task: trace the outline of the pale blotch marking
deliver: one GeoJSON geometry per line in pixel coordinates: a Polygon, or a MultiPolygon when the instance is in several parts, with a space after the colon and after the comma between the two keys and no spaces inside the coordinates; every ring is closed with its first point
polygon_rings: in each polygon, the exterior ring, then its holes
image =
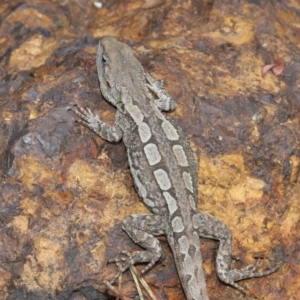
{"type": "Polygon", "coordinates": [[[171,183],[168,174],[162,169],[158,169],[153,172],[157,182],[161,189],[162,190],[167,190],[171,188],[171,183]]]}
{"type": "Polygon", "coordinates": [[[147,198],[144,198],[143,201],[147,206],[151,207],[151,208],[155,206],[155,205],[154,201],[151,200],[147,198]]]}
{"type": "Polygon", "coordinates": [[[172,226],[173,230],[175,233],[179,233],[183,231],[184,229],[184,225],[183,225],[181,217],[177,216],[172,220],[172,226]]]}
{"type": "Polygon", "coordinates": [[[190,205],[193,210],[196,210],[196,207],[194,197],[191,195],[189,195],[189,199],[190,205]]]}
{"type": "Polygon", "coordinates": [[[180,145],[174,145],[173,147],[173,151],[177,161],[180,166],[187,167],[188,165],[188,163],[186,155],[182,146],[180,145]]]}
{"type": "Polygon", "coordinates": [[[150,166],[152,166],[160,162],[161,160],[161,156],[156,145],[152,143],[150,143],[144,146],[144,151],[147,159],[150,166]]]}
{"type": "Polygon", "coordinates": [[[176,200],[171,196],[169,192],[163,192],[163,195],[167,202],[168,207],[169,209],[169,213],[170,211],[171,215],[176,211],[178,207],[177,208],[176,200]]]}
{"type": "Polygon", "coordinates": [[[142,122],[138,124],[138,131],[140,138],[143,143],[146,143],[151,137],[151,132],[150,128],[146,123],[142,122]]]}
{"type": "Polygon", "coordinates": [[[189,242],[186,236],[183,236],[178,239],[178,240],[180,248],[180,253],[184,255],[186,255],[188,253],[189,243],[189,242]]]}
{"type": "Polygon", "coordinates": [[[164,120],[162,123],[162,128],[166,136],[169,140],[174,141],[179,139],[179,136],[176,129],[175,128],[168,120],[164,120]]]}
{"type": "Polygon", "coordinates": [[[183,180],[186,187],[189,191],[193,193],[193,186],[192,179],[190,173],[186,172],[183,172],[183,180]]]}
{"type": "Polygon", "coordinates": [[[143,121],[144,117],[141,111],[137,105],[133,105],[131,106],[127,109],[130,114],[130,115],[137,124],[141,123],[143,121]]]}
{"type": "Polygon", "coordinates": [[[192,218],[192,220],[193,228],[198,229],[200,224],[199,223],[198,215],[196,214],[194,214],[192,218]]]}

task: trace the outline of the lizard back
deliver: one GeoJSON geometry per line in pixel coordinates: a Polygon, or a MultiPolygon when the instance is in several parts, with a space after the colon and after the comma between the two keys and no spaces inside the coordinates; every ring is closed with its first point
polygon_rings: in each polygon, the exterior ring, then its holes
{"type": "Polygon", "coordinates": [[[145,250],[129,252],[124,250],[119,257],[109,261],[114,262],[122,262],[119,271],[110,282],[106,282],[107,287],[113,290],[112,283],[125,271],[131,266],[138,263],[148,263],[141,273],[142,274],[151,268],[160,258],[162,251],[160,243],[154,236],[165,235],[172,250],[179,277],[187,300],[208,300],[200,250],[200,237],[218,240],[219,244],[216,260],[216,271],[219,279],[245,293],[245,289],[236,283],[240,280],[268,275],[276,271],[281,265],[277,264],[268,270],[257,272],[258,262],[240,269],[231,269],[232,245],[232,234],[230,228],[218,219],[201,212],[196,212],[195,205],[197,198],[197,166],[187,138],[179,127],[174,125],[161,111],[169,111],[175,108],[175,102],[164,88],[162,83],[156,80],[144,70],[142,66],[134,56],[131,48],[111,37],[101,37],[97,53],[97,68],[101,91],[106,100],[117,108],[115,122],[112,126],[104,122],[88,108],[79,107],[72,110],[81,118],[79,122],[88,127],[100,136],[110,142],[119,142],[122,138],[127,150],[129,163],[135,186],[139,196],[152,213],[141,215],[136,214],[126,217],[122,223],[122,227],[136,244],[140,245],[145,250]]]}

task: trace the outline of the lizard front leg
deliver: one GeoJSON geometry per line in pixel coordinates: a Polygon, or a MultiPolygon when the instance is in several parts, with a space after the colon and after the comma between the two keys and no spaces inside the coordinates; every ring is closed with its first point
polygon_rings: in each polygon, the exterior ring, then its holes
{"type": "Polygon", "coordinates": [[[147,83],[146,84],[150,91],[151,91],[157,95],[158,99],[154,99],[154,103],[157,107],[158,108],[163,111],[171,111],[175,109],[176,105],[176,104],[174,100],[170,94],[163,88],[163,81],[158,81],[151,76],[150,74],[146,73],[145,74],[147,83]]]}
{"type": "MultiPolygon", "coordinates": [[[[103,122],[98,116],[98,115],[93,114],[91,110],[88,108],[76,107],[71,109],[81,118],[78,122],[94,131],[94,132],[102,138],[110,142],[116,142],[120,141],[123,135],[123,132],[121,128],[117,123],[115,120],[115,125],[111,126],[103,122]]],[[[118,120],[117,115],[116,116],[116,120],[118,120]]]]}
{"type": "Polygon", "coordinates": [[[162,252],[160,243],[154,236],[164,235],[166,231],[167,226],[165,221],[162,216],[158,215],[146,214],[148,215],[132,215],[128,217],[123,221],[122,226],[123,230],[129,235],[134,242],[146,250],[142,251],[135,251],[131,253],[127,251],[123,251],[119,257],[115,259],[110,260],[109,262],[122,262],[123,264],[118,272],[111,281],[111,284],[117,279],[120,274],[126,271],[129,267],[138,263],[143,263],[148,262],[147,266],[142,270],[141,274],[143,274],[149,270],[159,259],[161,256],[161,252],[162,252]]]}
{"type": "Polygon", "coordinates": [[[193,218],[193,225],[196,229],[200,237],[214,239],[219,241],[219,248],[217,254],[216,264],[217,274],[220,280],[236,288],[245,294],[245,289],[234,282],[249,278],[259,277],[263,276],[268,275],[276,271],[279,268],[279,264],[269,270],[258,272],[256,271],[259,263],[258,259],[256,263],[247,266],[241,269],[234,269],[230,270],[231,261],[232,253],[232,236],[231,231],[225,224],[218,220],[208,215],[200,213],[196,213],[193,218]]]}

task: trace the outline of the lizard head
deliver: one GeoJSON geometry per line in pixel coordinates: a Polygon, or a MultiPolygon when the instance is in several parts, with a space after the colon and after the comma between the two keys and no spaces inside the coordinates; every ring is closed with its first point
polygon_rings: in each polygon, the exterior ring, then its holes
{"type": "Polygon", "coordinates": [[[129,94],[135,91],[137,88],[145,79],[143,68],[139,62],[135,57],[131,48],[127,45],[110,36],[105,36],[100,39],[97,54],[97,60],[96,62],[101,91],[107,101],[116,106],[130,100],[124,96],[124,90],[126,89],[129,94]]]}

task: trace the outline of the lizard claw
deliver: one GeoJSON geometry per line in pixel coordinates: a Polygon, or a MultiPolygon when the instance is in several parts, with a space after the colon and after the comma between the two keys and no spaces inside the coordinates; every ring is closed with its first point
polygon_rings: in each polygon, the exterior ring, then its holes
{"type": "Polygon", "coordinates": [[[101,123],[100,119],[99,119],[98,115],[96,115],[87,107],[88,108],[83,108],[79,106],[74,107],[70,108],[75,114],[81,118],[82,119],[77,120],[77,122],[97,132],[101,123]]]}
{"type": "Polygon", "coordinates": [[[79,106],[74,106],[76,107],[72,107],[71,110],[77,115],[83,119],[87,121],[90,117],[94,115],[89,108],[83,108],[79,106]]]}

